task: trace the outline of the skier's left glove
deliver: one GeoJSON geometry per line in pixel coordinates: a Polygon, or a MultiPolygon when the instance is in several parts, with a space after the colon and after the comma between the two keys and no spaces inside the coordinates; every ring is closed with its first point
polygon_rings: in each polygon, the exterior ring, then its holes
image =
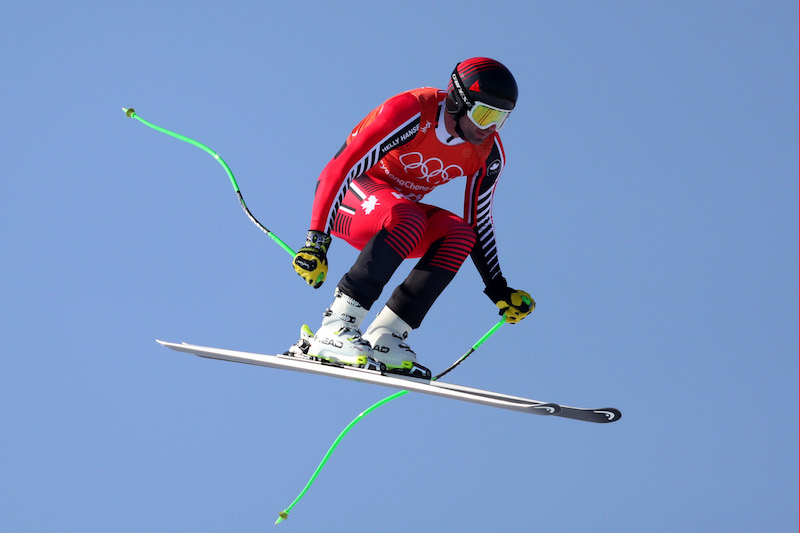
{"type": "Polygon", "coordinates": [[[331,242],[331,238],[329,234],[322,232],[309,229],[305,245],[298,251],[293,260],[293,266],[296,271],[307,283],[315,288],[319,288],[323,283],[327,275],[328,265],[326,254],[331,242]]]}
{"type": "Polygon", "coordinates": [[[535,308],[535,302],[531,296],[526,291],[512,289],[506,285],[487,287],[484,292],[496,304],[507,323],[516,324],[531,313],[535,308]]]}

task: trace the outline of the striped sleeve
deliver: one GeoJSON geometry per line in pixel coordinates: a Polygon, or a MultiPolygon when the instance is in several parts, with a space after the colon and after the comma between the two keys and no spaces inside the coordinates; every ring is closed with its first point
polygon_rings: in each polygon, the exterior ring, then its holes
{"type": "Polygon", "coordinates": [[[494,194],[499,177],[505,164],[504,153],[499,138],[495,137],[495,141],[483,167],[467,183],[467,188],[465,192],[465,219],[474,228],[477,235],[477,241],[471,256],[486,286],[501,284],[505,286],[505,280],[500,267],[492,211],[494,194]]]}
{"type": "Polygon", "coordinates": [[[361,175],[376,164],[388,152],[411,141],[418,131],[420,122],[420,103],[416,97],[405,92],[388,100],[381,106],[372,112],[352,131],[343,147],[323,170],[317,182],[311,220],[310,229],[330,233],[338,210],[352,180],[361,175]]]}

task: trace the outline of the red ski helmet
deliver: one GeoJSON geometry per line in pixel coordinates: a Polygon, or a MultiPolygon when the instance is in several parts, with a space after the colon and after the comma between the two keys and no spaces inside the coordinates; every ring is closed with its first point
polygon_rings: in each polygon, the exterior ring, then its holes
{"type": "Polygon", "coordinates": [[[446,109],[456,121],[474,106],[477,101],[499,109],[509,111],[515,107],[518,95],[518,90],[516,82],[510,71],[502,64],[495,60],[483,57],[477,57],[468,59],[457,64],[451,75],[447,90],[446,109]]]}

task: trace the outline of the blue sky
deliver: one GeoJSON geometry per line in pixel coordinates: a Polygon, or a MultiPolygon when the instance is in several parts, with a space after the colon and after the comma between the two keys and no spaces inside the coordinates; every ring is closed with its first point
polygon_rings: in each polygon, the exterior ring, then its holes
{"type": "MultiPolygon", "coordinates": [[[[797,531],[798,516],[798,5],[790,1],[622,2],[424,2],[412,0],[401,5],[349,1],[327,4],[246,2],[20,3],[4,7],[0,33],[3,101],[2,289],[0,397],[0,530],[19,532],[257,531],[271,528],[277,514],[294,499],[339,431],[364,408],[392,392],[388,389],[191,357],[157,346],[155,338],[267,353],[286,350],[304,321],[316,326],[336,284],[312,291],[294,274],[287,255],[246,220],[222,168],[204,152],[125,118],[120,107],[134,107],[142,118],[207,143],[230,163],[252,212],[294,248],[305,238],[315,179],[354,124],[389,95],[420,86],[444,86],[455,62],[471,56],[495,56],[514,72],[520,87],[519,105],[502,132],[508,161],[494,204],[502,266],[511,285],[529,291],[539,303],[533,316],[499,331],[447,379],[458,383],[571,405],[621,408],[625,418],[607,427],[528,415],[410,394],[374,412],[349,435],[283,528],[287,531],[529,531],[554,532],[797,531]]],[[[409,341],[424,364],[439,372],[464,353],[498,318],[469,262],[409,341]]],[[[344,242],[333,243],[330,279],[338,279],[357,256],[344,242]]],[[[458,212],[464,190],[452,182],[428,199],[458,212]]]]}

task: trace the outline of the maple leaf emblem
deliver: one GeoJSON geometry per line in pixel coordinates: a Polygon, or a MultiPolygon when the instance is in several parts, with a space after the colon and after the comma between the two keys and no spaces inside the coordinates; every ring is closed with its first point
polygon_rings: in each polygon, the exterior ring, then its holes
{"type": "Polygon", "coordinates": [[[364,211],[368,215],[379,205],[380,205],[376,196],[371,194],[366,200],[362,202],[361,206],[364,211]]]}

